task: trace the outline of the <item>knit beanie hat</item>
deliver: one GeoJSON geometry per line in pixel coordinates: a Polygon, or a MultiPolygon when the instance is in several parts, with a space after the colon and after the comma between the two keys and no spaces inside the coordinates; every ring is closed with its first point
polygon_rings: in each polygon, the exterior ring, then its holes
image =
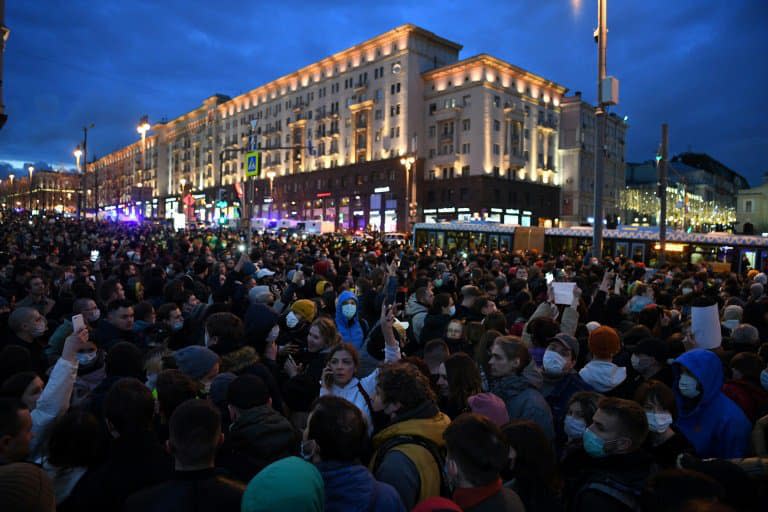
{"type": "Polygon", "coordinates": [[[724,308],[723,313],[723,320],[725,321],[732,320],[736,320],[741,321],[743,316],[743,307],[736,305],[729,305],[724,308]]]}
{"type": "Polygon", "coordinates": [[[594,321],[591,321],[586,324],[587,331],[591,333],[592,332],[601,326],[602,325],[598,322],[594,321]]]}
{"type": "Polygon", "coordinates": [[[308,322],[312,322],[315,318],[317,310],[316,305],[313,301],[306,299],[301,299],[294,302],[290,308],[296,315],[301,317],[304,320],[308,322]]]}
{"type": "Polygon", "coordinates": [[[500,427],[509,422],[509,415],[506,405],[503,400],[493,393],[480,393],[475,395],[470,396],[467,401],[472,412],[486,417],[500,427]]]}
{"type": "Polygon", "coordinates": [[[42,469],[33,464],[19,462],[4,465],[0,465],[0,509],[4,512],[51,512],[55,510],[56,505],[52,482],[42,469]]]}
{"type": "Polygon", "coordinates": [[[214,352],[206,347],[198,346],[188,346],[176,351],[173,356],[180,371],[196,381],[200,379],[210,372],[214,365],[219,362],[219,356],[214,352]]]}
{"type": "Polygon", "coordinates": [[[768,285],[768,276],[764,273],[760,272],[754,277],[755,281],[763,285],[764,286],[768,285]]]}
{"type": "Polygon", "coordinates": [[[747,278],[750,280],[754,279],[759,273],[759,271],[755,269],[750,269],[747,274],[747,278]]]}
{"type": "Polygon", "coordinates": [[[595,358],[604,359],[609,359],[619,352],[621,347],[620,339],[617,333],[613,328],[606,326],[601,326],[590,333],[588,344],[591,352],[595,358]]]}
{"type": "Polygon", "coordinates": [[[325,291],[326,284],[328,284],[328,281],[324,280],[320,280],[316,283],[315,288],[315,292],[317,296],[322,296],[325,291]]]}
{"type": "Polygon", "coordinates": [[[209,397],[214,404],[219,404],[225,402],[229,385],[238,377],[233,373],[227,371],[216,376],[211,382],[209,397]]]}
{"type": "Polygon", "coordinates": [[[293,456],[281,459],[267,466],[253,477],[247,486],[242,498],[241,507],[241,512],[286,511],[322,512],[324,508],[324,484],[322,476],[315,466],[297,457],[293,456]]]}

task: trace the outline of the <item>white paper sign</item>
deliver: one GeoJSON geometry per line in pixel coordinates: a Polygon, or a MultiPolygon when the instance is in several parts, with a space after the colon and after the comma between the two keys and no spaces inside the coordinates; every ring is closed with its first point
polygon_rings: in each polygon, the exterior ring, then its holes
{"type": "Polygon", "coordinates": [[[554,295],[555,300],[555,304],[559,304],[570,305],[573,301],[573,291],[577,283],[569,282],[554,282],[552,284],[554,295]]]}
{"type": "Polygon", "coordinates": [[[691,307],[691,331],[697,347],[707,349],[713,349],[721,346],[722,339],[717,304],[705,307],[691,307]]]}

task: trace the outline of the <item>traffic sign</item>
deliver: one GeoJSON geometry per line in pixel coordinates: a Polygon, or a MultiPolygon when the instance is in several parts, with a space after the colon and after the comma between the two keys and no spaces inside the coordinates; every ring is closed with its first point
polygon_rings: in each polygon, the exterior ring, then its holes
{"type": "Polygon", "coordinates": [[[261,152],[256,151],[246,153],[246,177],[259,177],[261,173],[261,152]]]}

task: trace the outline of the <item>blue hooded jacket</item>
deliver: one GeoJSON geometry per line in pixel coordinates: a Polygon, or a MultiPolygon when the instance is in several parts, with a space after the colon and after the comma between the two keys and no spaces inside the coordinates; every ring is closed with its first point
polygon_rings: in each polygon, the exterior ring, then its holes
{"type": "Polygon", "coordinates": [[[317,465],[323,478],[325,486],[325,512],[363,512],[367,511],[382,512],[405,512],[405,508],[396,490],[388,484],[382,482],[378,482],[364,466],[355,464],[345,464],[334,462],[322,462],[317,465]]]}
{"type": "Polygon", "coordinates": [[[678,417],[676,424],[680,431],[693,445],[698,456],[702,458],[738,458],[746,456],[750,448],[751,424],[739,406],[722,393],[723,378],[723,366],[718,356],[706,349],[694,349],[679,356],[675,361],[674,393],[678,410],[678,417]],[[681,372],[681,365],[690,371],[699,382],[701,387],[700,401],[692,411],[685,411],[683,405],[686,399],[681,395],[678,385],[681,372]]]}
{"type": "Polygon", "coordinates": [[[336,304],[335,322],[340,335],[344,342],[352,344],[359,350],[362,348],[364,341],[364,333],[359,318],[359,311],[357,311],[352,319],[348,320],[344,315],[342,311],[342,307],[343,303],[351,299],[358,305],[358,300],[356,295],[349,291],[344,291],[339,295],[336,304]]]}

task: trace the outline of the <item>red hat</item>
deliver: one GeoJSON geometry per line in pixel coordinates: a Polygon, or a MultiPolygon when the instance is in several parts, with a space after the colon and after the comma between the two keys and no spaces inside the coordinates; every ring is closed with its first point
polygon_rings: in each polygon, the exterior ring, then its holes
{"type": "Polygon", "coordinates": [[[619,336],[613,328],[606,326],[602,326],[593,330],[590,334],[588,343],[590,351],[596,358],[603,359],[610,359],[621,350],[621,344],[619,336]]]}
{"type": "Polygon", "coordinates": [[[469,397],[467,401],[472,412],[484,416],[500,427],[509,422],[509,414],[505,402],[493,393],[479,393],[469,397]]]}

